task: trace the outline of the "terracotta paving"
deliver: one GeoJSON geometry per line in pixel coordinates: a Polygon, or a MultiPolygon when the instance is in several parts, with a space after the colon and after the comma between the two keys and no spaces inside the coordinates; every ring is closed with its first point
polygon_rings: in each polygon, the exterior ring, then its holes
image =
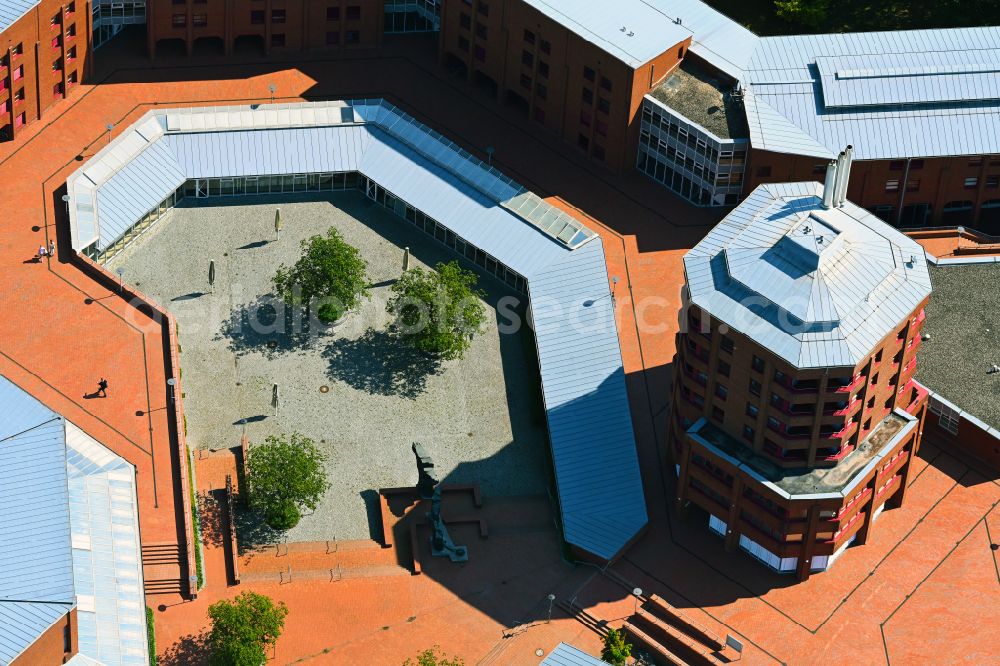
{"type": "Polygon", "coordinates": [[[971,229],[962,234],[954,231],[928,232],[916,232],[908,234],[924,247],[925,251],[934,256],[940,258],[1000,255],[1000,238],[987,236],[971,229]]]}
{"type": "MultiPolygon", "coordinates": [[[[382,54],[360,53],[346,59],[225,65],[208,60],[144,62],[104,47],[98,86],[83,85],[13,144],[0,144],[0,209],[6,212],[0,237],[0,309],[0,371],[138,465],[143,540],[177,539],[177,471],[171,462],[165,411],[164,349],[159,329],[132,307],[64,261],[27,262],[46,238],[56,236],[64,258],[69,242],[56,191],[79,161],[108,139],[105,124],[127,125],[153,105],[261,102],[272,82],[283,100],[382,95],[477,153],[495,145],[497,166],[554,202],[582,214],[604,237],[610,275],[622,278],[615,290],[623,352],[651,522],[650,530],[613,568],[618,576],[691,612],[715,630],[740,636],[747,646],[746,663],[981,664],[996,658],[995,641],[983,640],[1000,625],[1000,576],[993,544],[1000,542],[998,474],[926,444],[916,465],[906,507],[881,515],[868,546],[848,551],[831,571],[800,585],[767,572],[740,553],[726,553],[696,512],[680,517],[667,511],[673,483],[661,451],[682,272],[681,257],[714,221],[710,212],[690,209],[640,175],[613,176],[480,93],[441,73],[430,50],[410,51],[406,42],[388,44],[382,54]],[[111,382],[108,399],[83,399],[102,375],[111,382]],[[108,62],[132,66],[109,70],[108,62]]],[[[538,664],[535,649],[549,650],[561,639],[596,653],[598,634],[556,606],[548,622],[548,592],[563,602],[573,599],[593,617],[614,625],[633,612],[628,588],[586,566],[572,567],[563,561],[550,509],[537,509],[503,523],[483,542],[472,527],[455,528],[456,541],[469,545],[472,561],[465,567],[431,559],[420,576],[382,576],[326,582],[298,580],[227,587],[224,554],[216,539],[205,539],[206,588],[194,603],[168,595],[152,596],[163,663],[199,663],[186,650],[206,625],[205,608],[214,601],[249,588],[287,602],[291,611],[274,663],[394,664],[434,643],[472,664],[538,664]]],[[[223,457],[197,461],[198,491],[221,487],[226,464],[223,457]]],[[[216,508],[208,501],[204,518],[209,536],[216,508]]]]}

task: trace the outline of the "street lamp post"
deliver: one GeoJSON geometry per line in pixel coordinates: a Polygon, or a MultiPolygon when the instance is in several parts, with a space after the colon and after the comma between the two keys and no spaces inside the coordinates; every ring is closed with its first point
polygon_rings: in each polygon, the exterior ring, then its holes
{"type": "Polygon", "coordinates": [[[488,159],[488,166],[492,167],[492,162],[493,156],[495,152],[495,148],[493,146],[489,146],[486,148],[486,152],[488,159]]]}
{"type": "Polygon", "coordinates": [[[638,601],[643,593],[643,589],[637,587],[632,590],[632,592],[634,599],[634,610],[633,614],[637,614],[637,609],[638,601]]]}
{"type": "Polygon", "coordinates": [[[175,392],[174,394],[176,381],[175,377],[171,377],[166,380],[166,382],[169,388],[170,400],[172,403],[175,398],[175,392]]]}
{"type": "Polygon", "coordinates": [[[611,298],[614,307],[616,304],[616,288],[619,281],[619,277],[613,275],[612,279],[612,283],[611,298]]]}
{"type": "Polygon", "coordinates": [[[119,289],[120,293],[123,293],[123,280],[124,268],[120,267],[115,270],[119,278],[119,289]]]}
{"type": "Polygon", "coordinates": [[[553,603],[556,598],[554,594],[551,593],[547,595],[547,599],[549,603],[548,606],[548,613],[547,624],[551,622],[553,603]]]}
{"type": "Polygon", "coordinates": [[[273,84],[269,84],[268,87],[272,105],[274,102],[274,98],[276,91],[276,86],[273,84]]]}
{"type": "Polygon", "coordinates": [[[106,125],[106,129],[108,133],[108,143],[110,144],[112,137],[112,132],[114,127],[114,123],[109,123],[106,125]]]}

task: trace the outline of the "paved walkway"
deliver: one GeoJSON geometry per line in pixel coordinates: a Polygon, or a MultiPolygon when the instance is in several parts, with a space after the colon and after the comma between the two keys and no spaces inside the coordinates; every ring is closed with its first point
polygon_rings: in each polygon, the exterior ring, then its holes
{"type": "MultiPolygon", "coordinates": [[[[559,205],[583,211],[605,239],[610,275],[621,278],[616,290],[622,346],[653,528],[614,568],[621,575],[683,608],[698,608],[707,621],[746,640],[748,663],[985,663],[996,655],[985,631],[1000,624],[1000,577],[993,545],[1000,541],[997,474],[928,445],[905,508],[883,513],[868,547],[848,551],[833,570],[799,585],[768,573],[740,553],[726,554],[695,512],[682,520],[666,512],[673,484],[658,445],[662,441],[682,271],[680,257],[712,223],[711,213],[691,209],[637,173],[617,178],[471,89],[440,74],[432,55],[396,56],[390,43],[382,56],[359,53],[346,60],[309,62],[296,66],[278,62],[225,66],[202,61],[175,63],[112,60],[115,52],[101,49],[106,62],[136,62],[136,68],[98,74],[103,86],[82,85],[13,144],[0,144],[1,276],[13,288],[0,291],[0,371],[138,465],[143,540],[162,541],[177,537],[177,483],[166,430],[163,343],[157,328],[116,296],[62,261],[29,262],[39,245],[56,235],[63,253],[69,251],[57,188],[80,161],[107,140],[106,123],[127,126],[155,103],[162,105],[260,102],[273,83],[282,99],[383,95],[476,152],[496,145],[496,162],[506,172],[559,205]],[[102,375],[111,382],[108,399],[83,399],[102,375]]],[[[596,652],[597,635],[557,610],[548,624],[545,594],[584,600],[593,615],[613,623],[630,612],[628,591],[585,568],[564,565],[550,532],[513,532],[507,540],[490,540],[470,567],[456,568],[435,562],[423,576],[344,580],[328,586],[255,584],[252,589],[287,601],[293,610],[275,659],[277,663],[351,664],[363,653],[366,663],[396,664],[434,642],[471,663],[535,664],[535,649],[549,650],[561,639],[596,652]]],[[[207,603],[242,589],[225,587],[218,552],[206,551],[207,588],[197,602],[182,604],[170,596],[151,597],[162,648],[202,631],[207,603]]]]}

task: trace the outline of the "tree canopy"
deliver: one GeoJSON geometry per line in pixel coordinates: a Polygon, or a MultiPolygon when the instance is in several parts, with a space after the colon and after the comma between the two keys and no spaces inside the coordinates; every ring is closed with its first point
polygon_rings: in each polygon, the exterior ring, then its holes
{"type": "Polygon", "coordinates": [[[403,666],[464,666],[464,661],[459,658],[448,658],[440,652],[437,645],[418,654],[416,659],[408,658],[403,664],[403,666]]]}
{"type": "Polygon", "coordinates": [[[457,261],[437,264],[435,271],[429,271],[416,267],[405,272],[391,288],[394,295],[387,304],[387,311],[395,317],[395,331],[407,342],[423,352],[449,360],[462,357],[468,349],[475,334],[482,330],[486,311],[481,301],[485,293],[476,288],[478,281],[477,275],[460,267],[457,261]]]}
{"type": "Polygon", "coordinates": [[[268,436],[263,444],[250,448],[246,474],[252,508],[263,514],[266,522],[274,529],[287,530],[297,524],[303,508],[314,510],[322,496],[329,487],[324,466],[327,457],[316,447],[314,440],[294,432],[289,439],[286,435],[268,436]]]}
{"type": "Polygon", "coordinates": [[[267,660],[267,651],[275,644],[283,629],[288,610],[283,602],[274,603],[269,597],[247,591],[231,600],[221,600],[208,607],[208,613],[212,626],[208,641],[211,652],[210,663],[214,666],[262,666],[267,660]]]}
{"type": "Polygon", "coordinates": [[[708,4],[762,35],[939,28],[991,25],[1000,23],[1000,4],[995,0],[851,0],[726,0],[707,0],[708,4]]]}
{"type": "Polygon", "coordinates": [[[273,279],[276,292],[288,305],[302,305],[309,311],[314,299],[318,300],[317,316],[326,323],[334,321],[356,306],[367,293],[367,263],[360,255],[358,249],[348,244],[337,230],[331,227],[325,236],[315,235],[301,242],[302,256],[292,267],[280,266],[273,279]]]}
{"type": "Polygon", "coordinates": [[[632,645],[625,642],[624,632],[613,628],[608,630],[604,638],[604,645],[602,650],[601,659],[607,662],[613,666],[625,666],[631,654],[632,645]]]}

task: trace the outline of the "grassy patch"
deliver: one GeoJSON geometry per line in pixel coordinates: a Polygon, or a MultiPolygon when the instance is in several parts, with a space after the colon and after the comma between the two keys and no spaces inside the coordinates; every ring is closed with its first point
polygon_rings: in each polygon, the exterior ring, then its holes
{"type": "Polygon", "coordinates": [[[145,609],[146,614],[147,634],[149,661],[150,666],[157,666],[157,656],[155,636],[154,618],[152,609],[148,605],[145,609]]]}
{"type": "Polygon", "coordinates": [[[197,589],[200,590],[204,587],[204,580],[202,556],[202,545],[200,521],[197,499],[195,491],[195,481],[191,456],[189,451],[188,459],[189,487],[192,519],[195,542],[195,561],[197,581],[197,589]]]}

